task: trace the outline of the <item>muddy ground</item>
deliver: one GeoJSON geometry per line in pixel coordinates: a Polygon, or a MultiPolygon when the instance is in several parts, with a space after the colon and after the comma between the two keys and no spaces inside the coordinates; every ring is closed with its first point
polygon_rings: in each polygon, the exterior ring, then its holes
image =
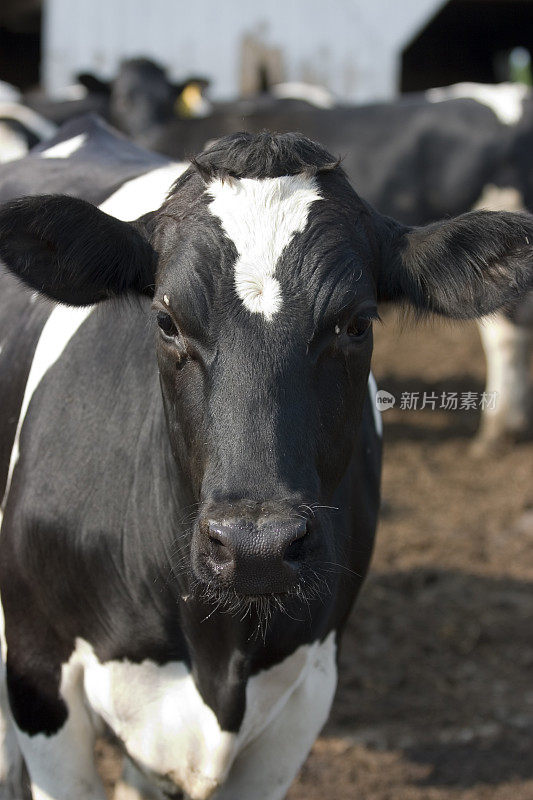
{"type": "MultiPolygon", "coordinates": [[[[382,516],[372,570],[345,634],[338,691],[330,721],[288,794],[291,800],[533,800],[533,442],[524,442],[485,460],[474,459],[468,450],[479,421],[477,411],[401,411],[397,407],[383,414],[385,449],[382,516]]],[[[379,385],[399,397],[402,391],[482,391],[484,364],[476,328],[472,323],[455,326],[436,322],[423,328],[401,327],[391,313],[385,313],[383,326],[377,326],[374,369],[379,385]]]]}

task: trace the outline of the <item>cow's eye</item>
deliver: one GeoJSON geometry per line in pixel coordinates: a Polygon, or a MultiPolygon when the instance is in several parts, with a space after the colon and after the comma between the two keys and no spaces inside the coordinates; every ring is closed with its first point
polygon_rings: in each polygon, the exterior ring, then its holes
{"type": "Polygon", "coordinates": [[[165,335],[169,337],[178,336],[178,330],[173,321],[170,315],[162,311],[158,311],[157,316],[157,323],[160,328],[165,335]]]}
{"type": "Polygon", "coordinates": [[[347,328],[347,335],[352,338],[362,338],[367,332],[371,325],[371,319],[363,317],[355,317],[349,324],[347,328]]]}

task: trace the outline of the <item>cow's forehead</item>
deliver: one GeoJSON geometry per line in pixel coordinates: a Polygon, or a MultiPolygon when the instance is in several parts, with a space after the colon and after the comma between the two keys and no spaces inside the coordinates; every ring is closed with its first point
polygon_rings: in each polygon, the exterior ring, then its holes
{"type": "Polygon", "coordinates": [[[245,178],[228,180],[214,179],[208,185],[206,191],[209,200],[208,207],[210,213],[218,218],[226,235],[233,243],[238,254],[234,267],[235,274],[234,283],[237,294],[250,312],[261,314],[270,320],[283,305],[281,285],[275,275],[276,266],[282,254],[291,242],[295,234],[305,230],[311,205],[322,199],[316,178],[302,174],[293,175],[260,179],[245,178]]]}

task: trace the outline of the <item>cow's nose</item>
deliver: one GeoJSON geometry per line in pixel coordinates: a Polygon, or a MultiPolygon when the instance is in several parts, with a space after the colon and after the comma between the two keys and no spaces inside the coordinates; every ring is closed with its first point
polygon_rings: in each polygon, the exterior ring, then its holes
{"type": "Polygon", "coordinates": [[[225,581],[230,581],[234,589],[241,593],[254,595],[287,591],[294,586],[298,579],[298,568],[303,556],[304,541],[308,532],[307,523],[304,519],[290,519],[286,520],[270,519],[258,523],[242,518],[218,520],[207,519],[208,561],[212,571],[225,581]]]}

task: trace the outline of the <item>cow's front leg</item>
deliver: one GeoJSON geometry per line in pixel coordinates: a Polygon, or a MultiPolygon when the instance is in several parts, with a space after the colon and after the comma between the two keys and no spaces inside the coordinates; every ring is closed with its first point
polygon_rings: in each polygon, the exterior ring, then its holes
{"type": "Polygon", "coordinates": [[[0,800],[31,800],[27,772],[19,746],[8,703],[5,681],[5,669],[2,663],[0,685],[0,800]]]}
{"type": "Polygon", "coordinates": [[[226,782],[213,796],[213,800],[282,800],[315,741],[328,717],[337,682],[336,649],[332,633],[318,648],[305,677],[292,694],[285,705],[257,738],[245,746],[233,764],[226,782]]]}
{"type": "Polygon", "coordinates": [[[39,695],[39,674],[28,675],[15,681],[9,681],[9,656],[8,652],[8,686],[10,690],[10,703],[16,723],[17,736],[29,775],[33,800],[105,800],[106,795],[95,765],[94,748],[96,733],[94,724],[85,702],[83,690],[83,671],[78,665],[64,665],[56,708],[48,695],[39,695]],[[23,720],[31,720],[35,728],[41,725],[46,732],[30,731],[28,723],[23,720]],[[20,702],[26,702],[25,708],[21,709],[20,702]],[[18,693],[16,685],[21,687],[18,693]]]}

